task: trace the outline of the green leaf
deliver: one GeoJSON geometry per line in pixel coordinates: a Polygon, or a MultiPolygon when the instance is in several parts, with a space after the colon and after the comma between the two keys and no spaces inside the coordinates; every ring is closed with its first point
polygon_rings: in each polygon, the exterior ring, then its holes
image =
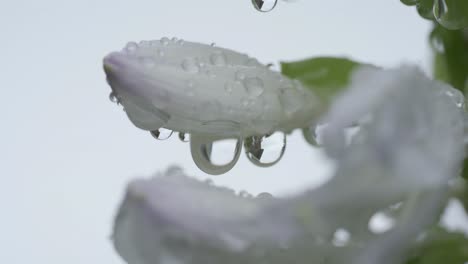
{"type": "Polygon", "coordinates": [[[319,57],[295,62],[282,62],[281,65],[282,73],[290,78],[299,80],[307,87],[311,90],[327,105],[331,98],[348,85],[352,71],[361,64],[345,58],[323,57],[319,57]]]}
{"type": "Polygon", "coordinates": [[[449,232],[441,228],[436,228],[428,232],[424,241],[415,248],[406,264],[462,264],[468,261],[468,239],[462,233],[449,232]]]}

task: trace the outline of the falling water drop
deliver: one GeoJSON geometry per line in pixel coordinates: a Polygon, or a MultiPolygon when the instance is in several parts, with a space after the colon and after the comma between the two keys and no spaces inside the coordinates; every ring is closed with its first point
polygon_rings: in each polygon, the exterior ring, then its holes
{"type": "Polygon", "coordinates": [[[258,166],[263,167],[269,167],[279,162],[284,154],[286,146],[286,135],[282,132],[276,132],[270,135],[261,137],[262,136],[254,136],[246,139],[244,145],[247,157],[253,163],[258,166]]]}
{"type": "Polygon", "coordinates": [[[158,140],[166,140],[170,138],[174,131],[163,128],[160,128],[160,129],[152,131],[151,130],[151,135],[158,140]]]}
{"type": "Polygon", "coordinates": [[[190,144],[192,157],[198,168],[206,173],[214,175],[219,175],[227,172],[232,169],[237,162],[239,158],[242,146],[242,139],[221,139],[210,136],[196,135],[191,134],[190,144]]]}
{"type": "Polygon", "coordinates": [[[199,71],[199,67],[196,62],[193,58],[187,58],[183,60],[182,65],[181,65],[183,69],[187,72],[192,73],[198,73],[199,71]]]}
{"type": "Polygon", "coordinates": [[[277,3],[277,0],[252,0],[252,3],[256,10],[260,11],[261,12],[268,12],[274,9],[277,3]]]}
{"type": "Polygon", "coordinates": [[[109,95],[109,100],[113,103],[118,103],[119,100],[115,92],[112,91],[109,95]]]}
{"type": "Polygon", "coordinates": [[[183,132],[179,132],[178,136],[181,141],[184,142],[189,142],[190,140],[189,141],[189,136],[188,134],[183,132]]]}

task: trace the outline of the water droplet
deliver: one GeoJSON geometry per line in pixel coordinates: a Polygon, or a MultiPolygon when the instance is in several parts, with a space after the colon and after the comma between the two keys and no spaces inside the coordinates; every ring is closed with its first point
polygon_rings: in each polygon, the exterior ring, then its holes
{"type": "Polygon", "coordinates": [[[143,41],[140,41],[139,45],[142,47],[148,47],[150,44],[150,42],[146,40],[141,40],[143,41]]]}
{"type": "Polygon", "coordinates": [[[116,93],[113,91],[109,94],[109,100],[113,103],[118,103],[119,101],[119,100],[116,93]]]}
{"type": "Polygon", "coordinates": [[[176,43],[178,39],[177,37],[174,37],[170,40],[174,43],[176,43]]]}
{"type": "Polygon", "coordinates": [[[255,136],[245,139],[244,147],[245,147],[246,154],[249,160],[256,165],[262,167],[269,167],[279,162],[284,154],[286,146],[286,135],[282,132],[276,132],[271,135],[260,137],[262,136],[255,136]]]}
{"type": "Polygon", "coordinates": [[[262,201],[267,201],[272,199],[273,197],[274,199],[273,195],[267,192],[264,192],[259,194],[255,197],[258,199],[262,201]]]}
{"type": "Polygon", "coordinates": [[[246,77],[245,73],[241,71],[237,71],[235,74],[235,76],[236,80],[240,80],[241,81],[245,79],[246,77]]]}
{"type": "Polygon", "coordinates": [[[243,198],[253,198],[253,195],[252,195],[246,191],[245,190],[241,190],[238,195],[239,196],[243,198]]]}
{"type": "Polygon", "coordinates": [[[351,235],[347,230],[343,229],[340,228],[339,230],[338,228],[334,234],[332,243],[337,247],[341,247],[345,246],[349,243],[351,236],[351,235]]]}
{"type": "Polygon", "coordinates": [[[252,97],[256,97],[260,96],[263,92],[264,90],[264,86],[263,82],[260,78],[256,77],[251,77],[253,78],[246,78],[244,81],[244,85],[248,94],[252,97]]]}
{"type": "Polygon", "coordinates": [[[443,26],[448,29],[454,30],[461,29],[468,27],[468,10],[464,2],[467,0],[455,1],[439,0],[435,0],[433,11],[434,16],[439,23],[443,26]]]}
{"type": "Polygon", "coordinates": [[[237,162],[239,158],[242,146],[242,139],[221,139],[209,136],[199,135],[195,135],[191,134],[190,144],[192,157],[198,168],[208,174],[217,175],[225,173],[232,169],[237,162]]]}
{"type": "Polygon", "coordinates": [[[277,3],[277,0],[252,0],[252,3],[256,10],[257,10],[261,12],[269,12],[269,11],[273,10],[277,3]]]}
{"type": "Polygon", "coordinates": [[[150,132],[153,137],[159,140],[166,140],[170,138],[174,131],[163,128],[159,128],[161,129],[155,130],[150,132]]]}
{"type": "Polygon", "coordinates": [[[193,58],[185,58],[182,63],[182,67],[186,72],[193,73],[198,73],[199,71],[199,67],[196,62],[193,58]]]}
{"type": "Polygon", "coordinates": [[[444,43],[443,42],[440,36],[435,35],[431,35],[430,40],[431,47],[432,47],[434,51],[440,53],[444,53],[445,51],[444,43]]]}
{"type": "Polygon", "coordinates": [[[280,102],[286,115],[289,116],[296,112],[297,111],[301,108],[304,102],[304,97],[300,95],[299,91],[291,87],[287,88],[281,88],[280,91],[280,102]]]}
{"type": "Polygon", "coordinates": [[[169,45],[170,41],[169,38],[165,37],[163,37],[162,39],[161,37],[160,43],[164,46],[165,46],[169,45]]]}
{"type": "Polygon", "coordinates": [[[179,132],[178,136],[181,141],[183,142],[187,142],[191,141],[189,139],[189,134],[187,134],[183,132],[179,132]]]}
{"type": "Polygon", "coordinates": [[[394,219],[387,214],[386,214],[382,212],[376,212],[370,219],[368,225],[369,230],[373,233],[375,234],[379,234],[384,233],[392,229],[395,224],[395,219],[394,219]]]}
{"type": "Polygon", "coordinates": [[[213,47],[217,44],[213,42],[213,43],[210,44],[211,47],[213,47]]]}
{"type": "Polygon", "coordinates": [[[137,50],[138,46],[139,45],[135,42],[128,42],[125,47],[124,50],[128,53],[133,53],[137,50]]]}
{"type": "Polygon", "coordinates": [[[216,66],[224,66],[226,64],[226,60],[225,55],[221,52],[216,52],[212,54],[211,53],[210,59],[211,63],[216,66]]]}

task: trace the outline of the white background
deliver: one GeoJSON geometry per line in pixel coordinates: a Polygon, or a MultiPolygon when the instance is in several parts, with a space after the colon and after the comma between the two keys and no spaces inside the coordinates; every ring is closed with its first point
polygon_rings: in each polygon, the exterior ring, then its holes
{"type": "MultiPolygon", "coordinates": [[[[273,12],[263,14],[254,10],[249,0],[73,0],[12,1],[0,0],[0,111],[1,115],[0,148],[0,262],[12,264],[33,263],[50,264],[121,263],[108,240],[112,218],[127,182],[134,177],[146,177],[175,163],[182,165],[188,174],[203,178],[209,177],[198,170],[191,160],[188,144],[181,143],[176,138],[158,143],[149,134],[134,127],[119,107],[108,101],[109,88],[105,82],[101,61],[107,53],[122,48],[127,41],[176,36],[187,40],[210,43],[248,53],[265,63],[327,55],[344,56],[382,66],[396,66],[402,62],[422,65],[428,71],[430,52],[426,40],[431,24],[419,17],[414,9],[403,5],[397,0],[337,0],[333,1],[301,0],[295,3],[280,2],[273,12]]],[[[243,157],[231,172],[215,179],[216,183],[255,193],[269,191],[275,194],[284,194],[318,182],[330,173],[330,166],[319,151],[304,144],[300,133],[295,133],[289,140],[284,159],[275,167],[268,169],[256,168],[243,157]]]]}

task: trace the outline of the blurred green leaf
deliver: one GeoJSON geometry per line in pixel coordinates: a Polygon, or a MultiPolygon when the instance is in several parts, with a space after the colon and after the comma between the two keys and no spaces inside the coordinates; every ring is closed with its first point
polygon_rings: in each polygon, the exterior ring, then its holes
{"type": "Polygon", "coordinates": [[[307,87],[315,93],[322,101],[329,102],[331,98],[348,85],[352,71],[358,66],[363,65],[361,64],[345,58],[323,57],[313,58],[295,62],[282,62],[281,65],[282,73],[290,78],[299,80],[307,87]]]}
{"type": "Polygon", "coordinates": [[[409,259],[405,264],[462,264],[468,261],[468,240],[465,235],[460,233],[450,232],[438,227],[428,232],[424,241],[417,246],[412,252],[409,259]]]}

